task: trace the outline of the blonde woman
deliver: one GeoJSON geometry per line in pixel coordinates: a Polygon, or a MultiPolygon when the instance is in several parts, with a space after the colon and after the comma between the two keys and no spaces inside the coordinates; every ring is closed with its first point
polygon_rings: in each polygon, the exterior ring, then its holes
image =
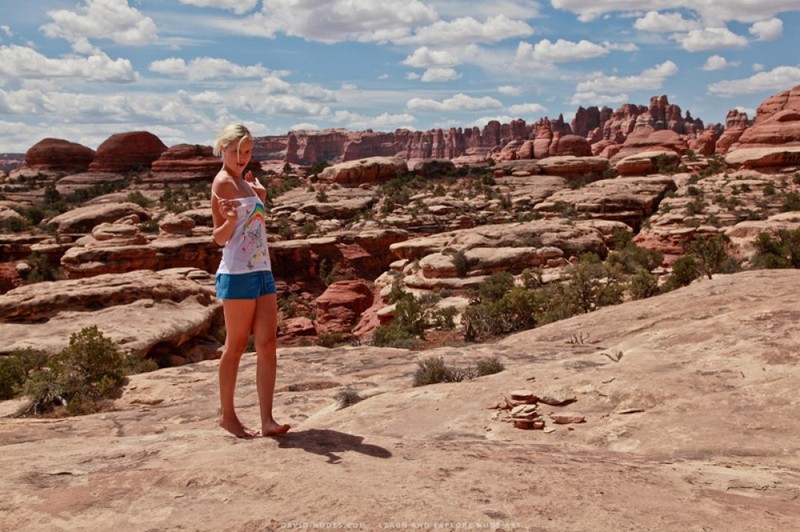
{"type": "Polygon", "coordinates": [[[222,158],[222,167],[212,182],[212,195],[213,237],[217,244],[223,246],[222,257],[216,276],[217,297],[222,300],[226,333],[226,339],[219,365],[219,378],[221,411],[219,425],[239,438],[253,437],[260,434],[240,423],[234,408],[234,394],[240,360],[247,346],[250,334],[253,333],[257,359],[256,379],[260,410],[262,436],[273,436],[286,433],[291,426],[277,423],[272,414],[277,362],[276,345],[277,323],[277,305],[275,284],[272,274],[266,234],[264,201],[267,192],[250,171],[242,175],[252,156],[253,137],[245,126],[234,124],[225,127],[216,140],[213,153],[222,158]]]}

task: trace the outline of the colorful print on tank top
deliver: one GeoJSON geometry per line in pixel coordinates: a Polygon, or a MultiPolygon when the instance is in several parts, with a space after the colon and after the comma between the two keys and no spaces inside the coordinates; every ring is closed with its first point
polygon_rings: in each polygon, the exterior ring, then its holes
{"type": "Polygon", "coordinates": [[[264,207],[262,203],[257,201],[252,211],[248,212],[243,227],[244,236],[242,242],[243,246],[242,251],[248,258],[247,267],[252,270],[258,262],[268,254],[267,248],[265,244],[266,240],[264,235],[265,231],[265,221],[266,215],[264,207]]]}

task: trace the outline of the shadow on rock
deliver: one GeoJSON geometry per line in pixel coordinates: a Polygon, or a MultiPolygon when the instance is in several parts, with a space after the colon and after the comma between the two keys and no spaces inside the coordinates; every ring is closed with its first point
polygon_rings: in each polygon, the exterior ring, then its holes
{"type": "Polygon", "coordinates": [[[311,453],[318,454],[327,458],[328,463],[335,464],[341,462],[341,457],[335,454],[350,451],[358,452],[370,456],[378,458],[390,458],[392,455],[390,451],[379,446],[363,443],[363,437],[327,429],[310,429],[302,431],[290,432],[277,438],[280,448],[299,448],[311,453]]]}

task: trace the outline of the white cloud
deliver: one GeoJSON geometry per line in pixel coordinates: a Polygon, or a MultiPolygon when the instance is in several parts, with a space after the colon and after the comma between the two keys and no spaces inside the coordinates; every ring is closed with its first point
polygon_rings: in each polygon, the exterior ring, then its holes
{"type": "Polygon", "coordinates": [[[443,82],[459,79],[463,76],[452,68],[428,68],[421,77],[421,82],[443,82]]]}
{"type": "Polygon", "coordinates": [[[534,45],[526,42],[520,42],[517,48],[515,60],[521,63],[544,65],[555,63],[578,61],[599,57],[607,54],[611,45],[600,45],[583,40],[575,42],[559,39],[554,43],[545,38],[534,45]]]}
{"type": "Polygon", "coordinates": [[[648,11],[645,16],[636,20],[634,27],[641,31],[664,33],[668,33],[684,31],[689,31],[702,28],[702,23],[696,20],[688,20],[683,18],[682,14],[678,13],[661,13],[657,11],[648,11]]]}
{"type": "Polygon", "coordinates": [[[342,123],[348,128],[352,130],[362,130],[366,129],[383,130],[392,130],[400,128],[411,129],[416,129],[411,125],[417,120],[414,116],[406,113],[402,114],[394,114],[384,113],[380,115],[372,117],[346,111],[338,111],[333,115],[332,120],[342,123]]]}
{"type": "Polygon", "coordinates": [[[622,91],[653,90],[661,88],[667,78],[676,74],[679,69],[672,61],[667,61],[652,68],[644,70],[641,74],[627,77],[607,76],[600,73],[594,73],[586,80],[579,83],[576,87],[576,93],[587,93],[591,92],[616,94],[622,91]]]}
{"type": "Polygon", "coordinates": [[[271,0],[264,3],[261,11],[241,21],[234,26],[221,22],[228,29],[250,35],[272,37],[279,32],[309,40],[330,43],[352,40],[364,42],[380,42],[391,41],[409,35],[411,28],[437,21],[436,11],[419,0],[384,0],[380,2],[372,1],[336,0],[271,0]]]}
{"type": "Polygon", "coordinates": [[[690,52],[695,52],[719,49],[733,48],[746,46],[748,42],[746,38],[735,34],[724,27],[712,27],[697,30],[693,30],[684,34],[675,34],[670,37],[681,45],[684,49],[690,52]]]}
{"type": "Polygon", "coordinates": [[[507,115],[498,115],[496,116],[487,116],[479,118],[468,124],[467,123],[467,127],[477,127],[482,129],[484,127],[491,121],[496,121],[502,124],[507,124],[515,120],[520,117],[515,117],[507,115]]]}
{"type": "Polygon", "coordinates": [[[765,68],[765,66],[763,64],[759,63],[754,63],[752,66],[752,70],[755,72],[760,72],[764,70],[765,68]]]}
{"type": "Polygon", "coordinates": [[[704,22],[712,24],[721,24],[728,21],[753,22],[764,20],[782,12],[800,10],[800,6],[796,0],[681,0],[551,0],[553,8],[574,12],[582,22],[587,22],[605,14],[614,13],[640,13],[644,11],[660,11],[672,9],[680,9],[696,12],[704,22]]]}
{"type": "Polygon", "coordinates": [[[406,103],[409,109],[421,111],[472,111],[476,110],[498,108],[502,107],[502,103],[493,98],[489,97],[476,98],[460,93],[440,102],[432,99],[413,98],[406,103]]]}
{"type": "Polygon", "coordinates": [[[150,66],[150,71],[161,73],[176,78],[188,79],[192,81],[230,77],[237,78],[259,78],[268,76],[270,71],[259,64],[252,66],[240,66],[223,59],[207,57],[198,57],[186,63],[183,58],[170,58],[152,62],[150,66]]]}
{"type": "Polygon", "coordinates": [[[235,13],[240,15],[248,12],[254,9],[258,4],[258,0],[180,0],[180,4],[193,5],[199,7],[208,7],[232,10],[235,13]]]}
{"type": "Polygon", "coordinates": [[[138,75],[134,70],[129,60],[123,59],[112,60],[105,54],[94,55],[87,57],[68,57],[56,59],[49,58],[30,48],[13,45],[9,46],[0,46],[0,79],[81,79],[87,80],[120,83],[128,83],[138,80],[138,75]]]}
{"type": "Polygon", "coordinates": [[[14,33],[8,25],[0,25],[0,29],[7,37],[12,38],[14,37],[14,33]]]}
{"type": "Polygon", "coordinates": [[[736,80],[726,80],[713,83],[708,86],[708,94],[720,96],[730,96],[744,94],[754,94],[764,92],[771,92],[782,91],[800,84],[800,65],[796,66],[782,66],[774,68],[770,71],[760,72],[748,78],[736,80]]]}
{"type": "Polygon", "coordinates": [[[466,8],[465,4],[469,4],[468,9],[473,16],[488,17],[501,13],[510,18],[525,19],[535,18],[539,17],[540,3],[536,0],[495,0],[491,2],[487,2],[480,0],[474,0],[470,3],[463,0],[429,0],[427,3],[431,5],[444,17],[454,17],[463,16],[466,8]]]}
{"type": "Polygon", "coordinates": [[[41,27],[45,35],[52,38],[63,38],[79,47],[86,53],[89,39],[109,39],[118,44],[131,45],[144,45],[156,42],[158,38],[157,28],[153,20],[143,15],[136,9],[129,6],[127,0],[86,0],[86,5],[77,7],[77,12],[65,10],[49,11],[48,16],[54,21],[41,27]]]}
{"type": "Polygon", "coordinates": [[[783,30],[783,22],[777,18],[773,18],[769,20],[756,22],[750,27],[749,32],[752,35],[759,41],[773,41],[778,39],[782,36],[783,30]]]}
{"type": "Polygon", "coordinates": [[[301,131],[306,130],[314,131],[322,129],[316,124],[309,123],[298,123],[290,127],[290,131],[301,131]]]}
{"type": "Polygon", "coordinates": [[[410,72],[406,74],[405,78],[408,80],[417,80],[421,78],[421,74],[414,72],[410,72]]]}
{"type": "Polygon", "coordinates": [[[379,81],[380,80],[385,80],[390,78],[389,74],[385,73],[378,76],[379,81]]]}
{"type": "Polygon", "coordinates": [[[543,113],[547,112],[547,108],[537,103],[528,103],[524,104],[520,104],[514,105],[508,109],[510,113],[520,116],[525,115],[534,115],[543,113]]]}
{"type": "Polygon", "coordinates": [[[587,91],[585,92],[576,92],[573,96],[570,102],[573,105],[581,105],[598,106],[618,104],[630,101],[628,94],[622,93],[611,95],[601,94],[591,91],[587,91]]]}
{"type": "Polygon", "coordinates": [[[421,68],[450,67],[457,65],[461,62],[459,58],[447,51],[436,51],[423,46],[417,49],[402,61],[403,64],[413,67],[421,68]]]}
{"type": "Polygon", "coordinates": [[[512,96],[517,96],[523,94],[523,89],[519,87],[511,86],[501,86],[496,89],[499,93],[512,96]]]}
{"type": "Polygon", "coordinates": [[[702,70],[709,71],[716,71],[731,67],[739,66],[740,62],[736,61],[734,62],[730,62],[725,58],[721,56],[717,55],[713,55],[708,57],[705,64],[701,68],[702,70]]]}
{"type": "Polygon", "coordinates": [[[533,34],[533,30],[525,21],[513,20],[504,15],[491,16],[483,23],[471,17],[462,17],[449,21],[438,21],[428,26],[422,27],[416,30],[413,35],[393,40],[399,44],[462,44],[482,42],[495,42],[517,37],[525,37],[533,34]]]}

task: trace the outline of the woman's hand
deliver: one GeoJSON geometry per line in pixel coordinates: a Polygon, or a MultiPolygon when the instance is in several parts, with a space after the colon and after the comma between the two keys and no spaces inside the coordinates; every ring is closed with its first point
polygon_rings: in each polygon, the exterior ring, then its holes
{"type": "Polygon", "coordinates": [[[248,171],[245,176],[245,180],[246,180],[257,195],[258,195],[262,202],[265,201],[266,195],[266,190],[265,188],[258,179],[255,179],[251,171],[248,171]]]}
{"type": "Polygon", "coordinates": [[[218,199],[218,209],[220,214],[227,220],[235,223],[238,217],[236,209],[240,204],[238,200],[234,200],[218,199]]]}

